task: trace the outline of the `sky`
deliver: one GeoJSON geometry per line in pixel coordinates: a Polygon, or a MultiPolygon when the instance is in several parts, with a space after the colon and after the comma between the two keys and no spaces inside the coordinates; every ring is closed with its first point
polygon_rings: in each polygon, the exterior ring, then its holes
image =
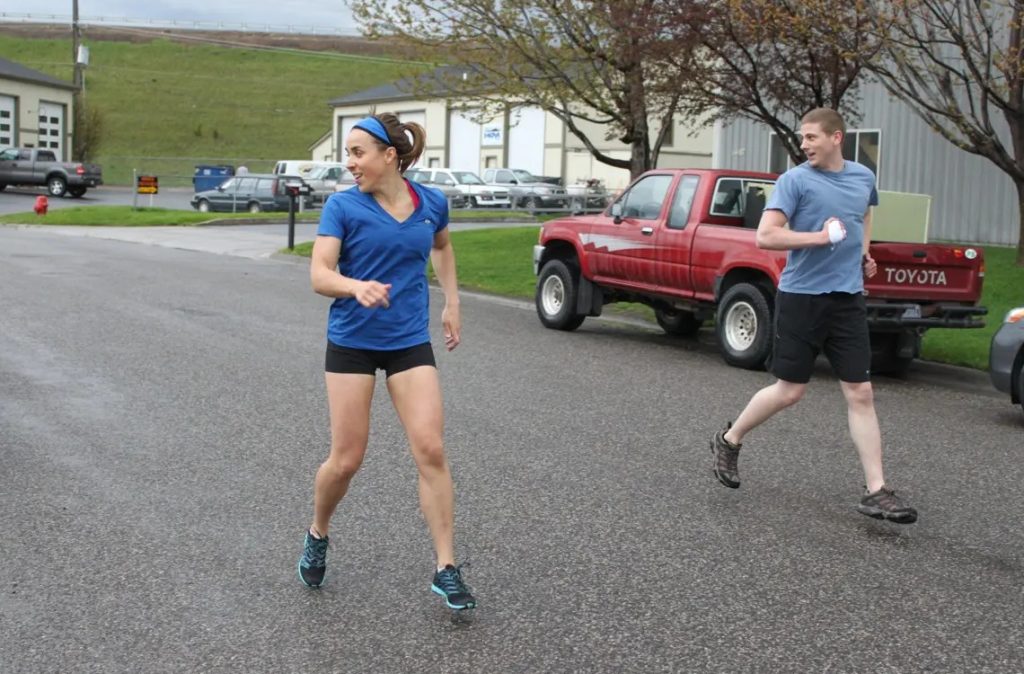
{"type": "MultiPolygon", "coordinates": [[[[161,0],[157,2],[140,2],[136,0],[79,0],[79,20],[106,18],[102,23],[124,23],[124,17],[139,25],[169,25],[147,23],[176,21],[189,27],[216,29],[222,23],[224,29],[241,30],[244,26],[249,30],[283,32],[310,32],[340,34],[359,34],[346,0],[213,0],[161,0]]],[[[37,10],[26,4],[0,0],[0,20],[35,20],[53,22],[69,21],[72,14],[72,0],[54,0],[44,3],[45,9],[37,10]]]]}

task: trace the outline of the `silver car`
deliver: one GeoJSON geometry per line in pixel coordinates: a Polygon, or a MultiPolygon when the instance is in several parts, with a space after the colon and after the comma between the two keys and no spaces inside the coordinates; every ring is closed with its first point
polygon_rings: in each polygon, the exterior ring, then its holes
{"type": "Polygon", "coordinates": [[[1024,307],[1018,307],[1009,311],[1005,317],[1002,325],[993,337],[990,349],[989,367],[991,380],[996,389],[1010,394],[1012,403],[1020,403],[1024,411],[1024,307]]]}

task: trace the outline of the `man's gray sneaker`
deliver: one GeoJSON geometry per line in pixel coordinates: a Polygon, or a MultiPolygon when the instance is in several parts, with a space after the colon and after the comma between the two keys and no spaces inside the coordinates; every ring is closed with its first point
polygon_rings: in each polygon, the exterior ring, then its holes
{"type": "Polygon", "coordinates": [[[738,472],[738,457],[742,444],[735,445],[725,440],[724,435],[731,427],[730,421],[722,431],[715,433],[710,443],[711,451],[714,457],[713,471],[716,477],[723,485],[734,489],[740,487],[740,480],[738,472]]]}
{"type": "Polygon", "coordinates": [[[918,517],[918,512],[904,500],[896,495],[894,491],[883,485],[877,492],[865,493],[857,507],[858,511],[863,514],[878,519],[885,519],[895,523],[908,524],[915,522],[918,517]]]}

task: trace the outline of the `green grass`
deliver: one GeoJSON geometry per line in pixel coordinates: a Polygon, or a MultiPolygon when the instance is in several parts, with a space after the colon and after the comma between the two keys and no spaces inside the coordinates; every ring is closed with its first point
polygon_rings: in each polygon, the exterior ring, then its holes
{"type": "Polygon", "coordinates": [[[923,341],[922,358],[987,370],[990,344],[993,335],[1001,325],[1003,318],[1009,309],[1024,305],[1024,268],[1015,266],[1016,248],[985,246],[986,276],[984,282],[981,304],[989,309],[984,329],[934,329],[927,332],[923,341]]]}
{"type": "MultiPolygon", "coordinates": [[[[290,53],[179,43],[163,40],[141,43],[89,40],[90,62],[85,74],[87,102],[101,110],[104,120],[103,143],[95,162],[101,164],[107,184],[130,184],[132,169],[160,176],[162,186],[190,185],[195,163],[246,165],[254,172],[270,170],[276,160],[310,158],[308,147],[332,126],[328,99],[391,82],[416,71],[416,64],[327,53],[290,53]]],[[[0,36],[0,56],[70,82],[72,73],[70,41],[0,36]]]]}
{"type": "MultiPolygon", "coordinates": [[[[460,287],[520,298],[533,298],[536,280],[532,268],[532,247],[537,239],[538,227],[484,229],[451,233],[456,254],[460,287]]],[[[922,358],[980,369],[987,369],[989,347],[992,336],[1001,324],[1003,317],[1010,308],[1024,305],[1024,268],[1015,267],[1016,249],[985,246],[986,272],[982,301],[989,311],[985,329],[931,329],[924,337],[922,358]]],[[[644,305],[620,304],[607,306],[605,312],[654,321],[653,311],[644,305]]],[[[311,243],[298,246],[295,253],[308,256],[311,249],[311,243]]]]}
{"type": "MultiPolygon", "coordinates": [[[[217,220],[227,220],[244,219],[283,221],[287,218],[287,213],[261,213],[257,214],[241,213],[202,213],[191,211],[157,208],[144,208],[134,209],[130,206],[86,206],[56,209],[43,216],[38,216],[33,212],[16,213],[0,216],[0,224],[21,224],[95,226],[120,226],[129,227],[152,226],[187,226],[217,220]]],[[[297,216],[297,222],[315,222],[318,218],[297,216]]]]}

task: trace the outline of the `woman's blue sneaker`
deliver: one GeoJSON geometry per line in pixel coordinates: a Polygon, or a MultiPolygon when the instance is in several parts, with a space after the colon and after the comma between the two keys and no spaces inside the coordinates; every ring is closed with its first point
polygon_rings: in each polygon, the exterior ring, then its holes
{"type": "Polygon", "coordinates": [[[328,537],[318,539],[306,530],[303,553],[298,562],[298,573],[301,581],[307,586],[312,588],[319,587],[323,582],[326,570],[326,555],[328,547],[328,537]]]}
{"type": "Polygon", "coordinates": [[[433,592],[443,597],[447,606],[452,609],[459,610],[476,608],[476,601],[471,592],[470,588],[464,583],[461,573],[461,568],[449,564],[442,569],[437,571],[434,575],[431,588],[433,592]]]}

